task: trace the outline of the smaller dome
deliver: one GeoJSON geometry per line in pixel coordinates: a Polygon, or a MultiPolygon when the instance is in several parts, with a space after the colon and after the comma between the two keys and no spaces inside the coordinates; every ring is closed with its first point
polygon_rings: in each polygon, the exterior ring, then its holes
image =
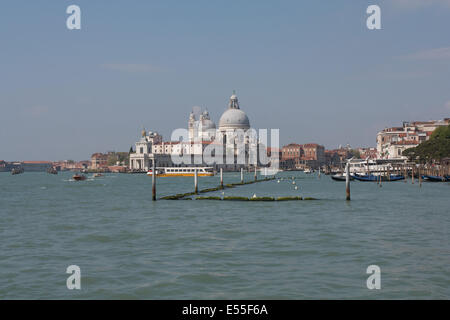
{"type": "Polygon", "coordinates": [[[203,119],[201,123],[202,129],[203,130],[205,130],[216,129],[216,125],[215,124],[212,120],[208,119],[203,119]]]}

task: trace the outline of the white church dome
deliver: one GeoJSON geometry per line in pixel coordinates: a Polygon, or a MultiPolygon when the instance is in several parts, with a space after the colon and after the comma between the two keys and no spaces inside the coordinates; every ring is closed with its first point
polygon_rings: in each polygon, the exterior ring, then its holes
{"type": "Polygon", "coordinates": [[[215,124],[212,120],[208,119],[203,119],[201,123],[202,127],[203,130],[216,129],[216,125],[215,124]]]}
{"type": "Polygon", "coordinates": [[[250,128],[250,123],[248,118],[244,111],[242,111],[239,107],[237,96],[233,92],[233,94],[230,98],[229,106],[227,110],[223,113],[219,121],[219,130],[234,129],[243,129],[245,130],[250,128]]]}

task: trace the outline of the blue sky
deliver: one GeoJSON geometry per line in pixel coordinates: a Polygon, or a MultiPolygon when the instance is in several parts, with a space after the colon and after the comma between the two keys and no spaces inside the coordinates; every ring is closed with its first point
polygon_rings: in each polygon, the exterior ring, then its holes
{"type": "Polygon", "coordinates": [[[216,124],[225,109],[232,90],[236,90],[243,110],[248,114],[252,126],[256,128],[280,128],[280,144],[317,142],[331,149],[348,143],[353,146],[374,146],[376,133],[387,126],[399,125],[402,121],[450,118],[450,0],[330,1],[238,0],[146,1],[34,1],[3,1],[0,8],[0,160],[31,160],[88,159],[92,153],[113,150],[126,152],[139,136],[142,127],[160,132],[167,140],[173,129],[187,126],[188,115],[193,106],[207,107],[216,124]],[[82,13],[82,30],[71,31],[66,28],[66,7],[72,4],[80,5],[82,13]],[[371,3],[381,6],[382,30],[369,31],[366,27],[366,9],[371,3]]]}

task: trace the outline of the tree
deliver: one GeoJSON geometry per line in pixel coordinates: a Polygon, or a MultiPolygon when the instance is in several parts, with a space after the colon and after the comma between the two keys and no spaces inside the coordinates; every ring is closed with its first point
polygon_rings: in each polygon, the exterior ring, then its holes
{"type": "Polygon", "coordinates": [[[354,149],[353,148],[350,152],[352,156],[353,157],[357,159],[360,159],[361,157],[360,152],[358,150],[354,149]]]}
{"type": "Polygon", "coordinates": [[[115,154],[111,154],[108,156],[107,163],[108,166],[112,166],[116,165],[116,164],[118,160],[118,156],[115,154]]]}

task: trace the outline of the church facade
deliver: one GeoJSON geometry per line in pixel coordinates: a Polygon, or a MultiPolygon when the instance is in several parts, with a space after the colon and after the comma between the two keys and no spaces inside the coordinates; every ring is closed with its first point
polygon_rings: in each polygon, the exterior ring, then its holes
{"type": "Polygon", "coordinates": [[[212,166],[216,169],[222,168],[226,171],[233,171],[238,170],[242,167],[246,168],[257,165],[258,161],[257,151],[260,147],[256,134],[252,134],[249,118],[240,107],[237,95],[233,92],[229,100],[228,106],[219,119],[218,129],[206,109],[198,114],[191,112],[188,121],[188,138],[182,141],[163,142],[162,137],[157,133],[143,131],[141,139],[136,144],[136,152],[130,155],[130,170],[145,171],[151,167],[154,160],[159,167],[168,166],[191,166],[195,165],[212,166]],[[174,156],[184,156],[184,162],[182,163],[172,161],[174,156]],[[205,150],[211,156],[211,147],[215,148],[212,154],[213,162],[205,156],[205,150]],[[201,157],[200,163],[197,157],[201,157]]]}

